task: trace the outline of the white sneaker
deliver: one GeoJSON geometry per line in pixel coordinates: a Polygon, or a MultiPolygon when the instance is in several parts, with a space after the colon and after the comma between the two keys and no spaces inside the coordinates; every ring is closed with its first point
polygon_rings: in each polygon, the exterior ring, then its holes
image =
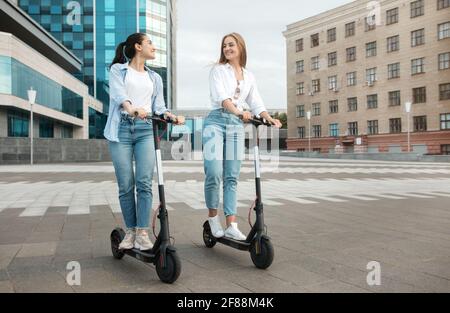
{"type": "Polygon", "coordinates": [[[149,238],[147,230],[143,229],[139,229],[136,234],[136,238],[134,243],[134,247],[141,250],[142,251],[149,250],[153,248],[153,244],[149,238]]]}
{"type": "Polygon", "coordinates": [[[246,240],[246,236],[238,229],[237,224],[238,223],[231,223],[230,225],[225,231],[224,235],[229,238],[231,238],[237,240],[246,240]]]}
{"type": "Polygon", "coordinates": [[[134,245],[135,239],[135,229],[128,229],[127,228],[126,233],[124,238],[119,245],[119,249],[123,250],[126,249],[132,249],[134,245]]]}
{"type": "Polygon", "coordinates": [[[214,216],[216,217],[209,217],[208,220],[211,230],[212,235],[217,238],[223,237],[224,236],[224,232],[221,225],[220,220],[218,215],[214,216]]]}

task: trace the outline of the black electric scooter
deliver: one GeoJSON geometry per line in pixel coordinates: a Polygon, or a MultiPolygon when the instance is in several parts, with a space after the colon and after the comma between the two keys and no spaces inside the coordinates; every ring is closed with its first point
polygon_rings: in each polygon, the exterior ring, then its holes
{"type": "Polygon", "coordinates": [[[158,178],[158,187],[160,203],[158,212],[154,212],[160,220],[160,230],[152,249],[144,251],[135,248],[123,250],[119,249],[119,245],[125,236],[125,232],[122,228],[118,227],[113,230],[110,236],[112,253],[116,259],[122,259],[125,254],[147,263],[152,263],[155,265],[157,274],[161,281],[168,283],[172,283],[176,281],[181,272],[181,263],[176,251],[175,247],[171,244],[170,239],[168,217],[168,213],[166,208],[164,187],[161,154],[160,146],[159,127],[160,124],[164,125],[165,130],[167,127],[167,123],[173,122],[162,115],[158,116],[152,116],[148,115],[147,120],[153,120],[153,130],[156,159],[156,163],[158,178]]]}
{"type": "Polygon", "coordinates": [[[225,237],[217,238],[212,235],[210,226],[207,220],[203,225],[203,239],[206,247],[210,248],[214,247],[217,242],[227,245],[239,250],[250,251],[251,258],[254,264],[257,268],[264,269],[268,268],[272,263],[274,256],[274,249],[269,237],[265,228],[263,210],[263,205],[261,197],[260,165],[258,127],[263,125],[268,126],[272,125],[262,118],[253,117],[250,121],[255,127],[253,131],[255,140],[254,143],[254,160],[255,174],[256,198],[249,212],[249,221],[251,228],[250,232],[245,240],[237,240],[225,237]],[[256,213],[256,222],[251,226],[250,220],[250,213],[251,209],[254,209],[256,213]]]}

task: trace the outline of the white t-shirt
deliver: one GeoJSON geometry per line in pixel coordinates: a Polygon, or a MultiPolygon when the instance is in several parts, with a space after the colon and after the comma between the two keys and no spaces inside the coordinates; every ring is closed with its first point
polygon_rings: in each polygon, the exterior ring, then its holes
{"type": "Polygon", "coordinates": [[[141,72],[137,71],[128,65],[128,70],[125,79],[125,84],[126,92],[131,101],[132,105],[137,108],[144,108],[148,113],[152,113],[151,100],[154,89],[153,83],[152,82],[147,71],[141,72]]]}

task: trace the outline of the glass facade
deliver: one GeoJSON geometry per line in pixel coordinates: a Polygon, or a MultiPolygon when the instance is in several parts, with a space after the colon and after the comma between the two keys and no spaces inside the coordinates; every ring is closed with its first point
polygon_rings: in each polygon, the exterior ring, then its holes
{"type": "Polygon", "coordinates": [[[29,130],[30,114],[27,112],[21,112],[23,111],[9,109],[7,112],[8,135],[8,137],[29,137],[29,130]]]}
{"type": "Polygon", "coordinates": [[[103,130],[108,112],[109,102],[109,75],[108,68],[115,54],[115,49],[118,44],[126,40],[127,36],[138,31],[148,34],[157,49],[156,59],[146,64],[162,76],[164,87],[164,97],[167,104],[169,83],[167,72],[170,59],[170,53],[167,42],[170,35],[171,17],[166,6],[170,5],[170,0],[140,0],[136,1],[106,0],[18,0],[19,6],[76,55],[83,63],[82,72],[73,74],[88,86],[90,94],[103,103],[103,118],[98,118],[102,113],[93,110],[89,110],[90,126],[89,138],[103,138],[103,130]],[[91,120],[96,122],[91,126],[91,120]]]}
{"type": "Polygon", "coordinates": [[[32,86],[37,92],[36,103],[66,114],[82,119],[83,117],[83,98],[79,95],[34,70],[11,57],[0,56],[0,93],[13,95],[28,101],[28,97],[27,90],[32,86]]]}

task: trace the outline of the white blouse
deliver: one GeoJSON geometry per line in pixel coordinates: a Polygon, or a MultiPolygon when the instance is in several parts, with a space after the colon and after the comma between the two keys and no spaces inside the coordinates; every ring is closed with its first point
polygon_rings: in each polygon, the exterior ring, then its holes
{"type": "Polygon", "coordinates": [[[211,69],[210,76],[210,96],[213,109],[217,109],[222,108],[223,101],[230,98],[231,100],[238,110],[242,111],[245,109],[250,108],[253,115],[258,115],[262,112],[266,111],[264,104],[258,90],[254,76],[250,71],[243,69],[244,80],[239,82],[240,93],[238,99],[234,98],[238,84],[233,68],[230,64],[226,63],[227,64],[217,64],[211,69]]]}

